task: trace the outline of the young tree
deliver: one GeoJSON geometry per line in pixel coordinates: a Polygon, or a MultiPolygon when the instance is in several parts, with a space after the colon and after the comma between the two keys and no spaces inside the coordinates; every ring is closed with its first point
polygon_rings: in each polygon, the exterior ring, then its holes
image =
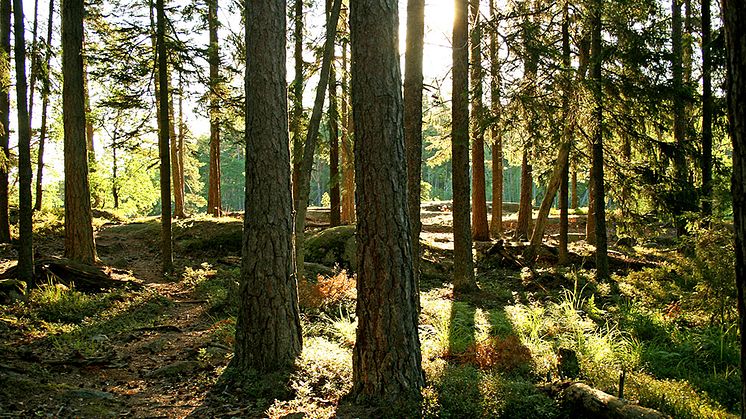
{"type": "Polygon", "coordinates": [[[702,0],[701,18],[702,28],[701,50],[702,58],[702,156],[701,164],[702,176],[702,195],[701,208],[704,216],[709,216],[712,212],[712,129],[713,108],[712,87],[712,65],[711,42],[711,23],[710,0],[702,0]]]}
{"type": "Polygon", "coordinates": [[[43,75],[41,91],[42,95],[42,110],[40,131],[37,157],[36,190],[34,208],[35,211],[40,211],[42,208],[43,184],[44,155],[47,132],[47,115],[49,104],[49,99],[51,80],[50,64],[52,53],[52,47],[51,47],[53,28],[54,6],[54,0],[49,0],[49,12],[48,17],[44,64],[42,68],[43,75]]]}
{"type": "Polygon", "coordinates": [[[176,124],[174,106],[174,92],[172,80],[172,71],[173,66],[169,66],[167,75],[168,95],[168,108],[169,128],[170,148],[171,172],[174,203],[174,218],[186,218],[184,196],[185,191],[183,181],[181,174],[183,172],[179,149],[178,138],[176,134],[176,124]]]}
{"type": "Polygon", "coordinates": [[[262,40],[262,42],[246,42],[247,64],[245,82],[246,104],[245,138],[246,144],[246,176],[244,225],[239,309],[237,318],[235,356],[231,364],[239,370],[253,370],[268,372],[289,367],[301,352],[302,342],[296,279],[294,275],[292,234],[293,230],[293,200],[291,196],[286,77],[285,0],[247,1],[245,27],[247,40],[262,40]]]}
{"type": "Polygon", "coordinates": [[[497,10],[495,4],[495,0],[490,0],[490,19],[494,26],[490,32],[490,44],[489,48],[490,60],[490,84],[491,106],[492,117],[496,120],[491,124],[492,156],[492,199],[490,233],[494,238],[498,238],[502,235],[503,229],[502,218],[503,208],[503,158],[502,139],[500,135],[497,120],[500,115],[500,66],[498,54],[498,33],[499,25],[497,19],[497,10]]]}
{"type": "MultiPolygon", "coordinates": [[[[673,131],[676,148],[674,159],[675,180],[679,189],[683,189],[688,181],[685,146],[686,146],[686,125],[685,102],[682,97],[684,72],[683,63],[682,20],[682,0],[672,0],[672,61],[673,93],[672,99],[673,105],[673,131]]],[[[681,209],[678,205],[674,212],[676,228],[679,236],[685,233],[685,224],[681,217],[681,209]]]]}
{"type": "Polygon", "coordinates": [[[425,4],[424,0],[408,0],[407,7],[407,26],[405,62],[405,74],[403,98],[404,102],[404,135],[406,148],[408,185],[408,209],[410,218],[413,261],[414,272],[418,283],[420,259],[420,243],[421,221],[420,217],[421,195],[422,134],[423,68],[424,32],[424,12],[425,4]]]}
{"type": "Polygon", "coordinates": [[[34,272],[33,259],[33,236],[31,190],[32,174],[30,150],[30,143],[31,137],[27,103],[26,59],[24,25],[23,4],[22,0],[13,0],[14,50],[15,58],[17,111],[18,121],[18,160],[19,182],[19,236],[18,259],[18,279],[25,281],[31,281],[34,272]]]}
{"type": "Polygon", "coordinates": [[[455,13],[453,30],[452,53],[453,64],[452,113],[452,164],[453,210],[454,257],[454,292],[463,293],[475,290],[476,286],[473,267],[472,243],[470,222],[469,147],[469,129],[468,66],[469,45],[468,38],[468,0],[455,0],[455,13]]]}
{"type": "Polygon", "coordinates": [[[746,71],[746,52],[743,48],[746,44],[746,4],[738,0],[722,0],[722,12],[727,50],[727,92],[729,131],[733,146],[733,167],[732,186],[735,241],[737,302],[739,315],[741,382],[741,417],[746,419],[746,261],[746,71]]]}
{"type": "Polygon", "coordinates": [[[358,272],[357,337],[353,355],[353,394],[357,400],[384,403],[397,409],[418,409],[421,388],[424,384],[418,329],[418,298],[412,262],[411,233],[407,201],[407,175],[403,126],[403,105],[397,36],[399,27],[397,0],[352,0],[350,20],[352,49],[352,90],[353,110],[357,136],[354,149],[357,186],[357,260],[358,272]]]}
{"type": "MultiPolygon", "coordinates": [[[[350,108],[349,68],[348,63],[348,41],[342,40],[342,82],[341,119],[343,127],[341,137],[341,157],[342,177],[343,181],[341,193],[341,223],[350,225],[355,223],[355,180],[353,146],[353,123],[350,108]]],[[[343,23],[347,21],[345,9],[345,15],[342,19],[343,23]]]]}
{"type": "Polygon", "coordinates": [[[84,4],[83,0],[66,0],[62,6],[63,90],[63,106],[65,181],[65,257],[87,264],[93,264],[97,258],[93,234],[90,192],[88,178],[88,156],[86,152],[86,116],[84,94],[82,45],[83,47],[83,34],[84,4]]]}
{"type": "Polygon", "coordinates": [[[218,92],[220,88],[220,58],[218,32],[219,23],[217,18],[218,6],[218,0],[207,0],[208,6],[209,47],[208,51],[209,71],[210,75],[209,108],[210,130],[209,170],[208,191],[208,214],[215,216],[220,216],[222,212],[222,199],[220,187],[221,178],[220,157],[220,102],[218,92]]]}
{"type": "Polygon", "coordinates": [[[9,130],[10,110],[9,89],[11,84],[10,65],[10,43],[11,21],[11,0],[0,0],[0,242],[6,243],[11,241],[9,215],[9,188],[8,177],[10,165],[9,152],[9,130]]]}
{"type": "Polygon", "coordinates": [[[471,130],[472,148],[471,152],[472,160],[471,192],[472,206],[471,220],[472,226],[472,239],[476,241],[488,241],[490,237],[487,216],[484,156],[484,135],[483,122],[484,114],[482,98],[483,91],[482,86],[483,79],[482,62],[482,52],[481,48],[482,36],[480,6],[480,0],[470,0],[470,11],[472,24],[470,44],[471,64],[471,130]]]}
{"type": "Polygon", "coordinates": [[[591,47],[592,67],[592,84],[594,103],[593,115],[594,121],[593,133],[592,156],[593,191],[594,199],[593,207],[595,218],[596,264],[597,278],[607,279],[609,275],[609,268],[607,250],[607,237],[605,213],[603,142],[603,99],[602,70],[603,56],[601,32],[602,28],[602,20],[603,0],[594,0],[592,4],[592,43],[591,47]]]}
{"type": "Polygon", "coordinates": [[[161,209],[161,268],[163,274],[170,274],[173,270],[172,232],[171,223],[171,201],[170,178],[170,152],[169,148],[170,140],[169,118],[168,111],[169,103],[168,92],[168,74],[167,51],[165,43],[166,33],[165,11],[164,0],[156,0],[157,25],[156,33],[158,84],[159,88],[156,100],[158,101],[159,139],[160,175],[161,209]]]}

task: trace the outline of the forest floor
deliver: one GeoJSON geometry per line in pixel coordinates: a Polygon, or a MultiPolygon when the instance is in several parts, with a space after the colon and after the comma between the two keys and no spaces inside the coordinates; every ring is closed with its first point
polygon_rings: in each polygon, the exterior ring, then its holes
{"type": "MultiPolygon", "coordinates": [[[[158,221],[153,218],[129,221],[102,212],[96,220],[98,253],[102,264],[118,279],[131,280],[131,286],[93,294],[50,282],[27,292],[23,298],[0,305],[0,417],[328,417],[379,416],[375,411],[357,410],[340,402],[351,387],[351,361],[356,325],[354,315],[355,285],[350,254],[351,227],[314,228],[309,259],[322,275],[298,285],[305,339],[303,353],[290,375],[251,377],[237,388],[222,376],[232,356],[242,224],[240,218],[196,218],[177,221],[174,228],[176,275],[165,278],[159,274],[158,221]]],[[[449,283],[452,245],[449,209],[424,211],[420,333],[427,386],[423,391],[424,417],[572,417],[540,384],[559,379],[581,380],[612,394],[617,394],[620,373],[626,374],[625,397],[677,417],[736,417],[739,398],[738,345],[732,301],[726,227],[698,233],[689,242],[677,243],[662,226],[649,226],[643,246],[611,245],[613,277],[608,283],[594,280],[592,249],[582,240],[571,243],[572,265],[558,268],[550,239],[536,266],[520,268],[489,254],[493,243],[475,243],[478,292],[455,298],[449,283]]],[[[58,216],[41,214],[35,219],[36,253],[45,256],[62,255],[62,226],[58,216]]],[[[586,218],[581,213],[571,217],[572,240],[581,238],[586,218]]],[[[15,250],[0,246],[0,273],[14,262],[15,250]]],[[[517,244],[504,244],[520,261],[517,244]]],[[[556,218],[550,222],[548,234],[556,234],[556,218]]],[[[515,216],[505,218],[508,231],[515,216]]]]}

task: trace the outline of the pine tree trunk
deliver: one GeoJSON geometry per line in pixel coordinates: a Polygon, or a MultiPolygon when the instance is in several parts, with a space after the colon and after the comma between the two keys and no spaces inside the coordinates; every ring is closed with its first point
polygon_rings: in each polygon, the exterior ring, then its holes
{"type": "Polygon", "coordinates": [[[219,217],[222,213],[221,171],[220,116],[220,100],[219,96],[220,84],[220,63],[217,14],[219,5],[217,0],[207,0],[208,5],[209,47],[208,54],[210,77],[210,102],[209,106],[210,128],[210,139],[208,193],[208,214],[219,217]]]}
{"type": "Polygon", "coordinates": [[[299,178],[303,153],[303,134],[302,130],[304,81],[303,38],[304,23],[303,16],[303,0],[294,0],[294,31],[293,35],[294,45],[294,62],[295,68],[294,79],[291,85],[292,109],[292,113],[290,121],[290,131],[292,138],[292,162],[293,166],[292,175],[292,184],[293,200],[297,203],[299,192],[299,178]]]}
{"type": "Polygon", "coordinates": [[[609,279],[609,267],[607,251],[607,237],[605,213],[603,142],[603,102],[602,79],[602,44],[601,33],[603,0],[594,0],[593,21],[593,33],[591,51],[591,56],[593,61],[592,74],[593,79],[594,113],[595,124],[593,134],[593,143],[592,166],[594,185],[594,209],[596,238],[596,278],[601,279],[609,279]]]}
{"type": "MultiPolygon", "coordinates": [[[[340,201],[339,149],[339,119],[337,95],[337,81],[335,64],[337,56],[333,56],[330,69],[329,84],[329,107],[328,109],[330,144],[330,226],[337,226],[341,224],[340,201]]],[[[332,5],[332,0],[326,0],[327,17],[329,15],[332,5]]],[[[336,32],[337,28],[335,28],[335,43],[336,41],[336,32]]]]}
{"type": "Polygon", "coordinates": [[[45,145],[47,134],[47,115],[49,103],[49,98],[51,78],[51,73],[49,69],[51,58],[51,47],[53,28],[54,6],[54,0],[49,0],[49,14],[47,26],[47,30],[45,59],[42,89],[42,110],[40,134],[37,159],[36,189],[34,210],[41,211],[42,207],[43,187],[43,179],[44,159],[45,145]]]}
{"type": "Polygon", "coordinates": [[[39,0],[34,0],[34,14],[32,30],[31,61],[29,87],[28,110],[29,108],[29,122],[30,126],[33,126],[34,95],[38,73],[38,41],[37,37],[38,33],[38,22],[39,0]]]}
{"type": "Polygon", "coordinates": [[[341,0],[334,0],[327,24],[326,33],[319,84],[316,91],[316,96],[313,109],[308,128],[303,151],[303,157],[297,179],[298,194],[295,198],[295,241],[297,277],[303,277],[303,271],[305,250],[304,246],[305,228],[305,220],[310,192],[310,182],[323,107],[324,99],[326,95],[334,49],[336,30],[341,7],[341,0]]]}
{"type": "Polygon", "coordinates": [[[10,168],[9,153],[9,139],[10,99],[9,95],[11,75],[10,54],[11,10],[11,0],[0,0],[0,80],[3,80],[0,84],[0,243],[7,243],[11,242],[9,215],[9,188],[8,177],[10,168]]]}
{"type": "Polygon", "coordinates": [[[66,0],[62,6],[63,85],[64,156],[65,160],[65,258],[87,264],[93,264],[97,259],[92,225],[91,200],[88,178],[88,154],[86,148],[86,105],[84,97],[83,58],[82,52],[83,40],[83,21],[85,13],[83,0],[66,0]]]}
{"type": "MultiPolygon", "coordinates": [[[[678,188],[683,188],[688,180],[685,149],[686,143],[686,126],[685,105],[683,85],[683,54],[682,31],[681,0],[672,0],[672,60],[673,94],[672,100],[673,106],[673,131],[676,149],[674,160],[675,177],[678,188]]],[[[685,222],[681,219],[682,205],[676,205],[674,211],[675,222],[678,236],[685,234],[685,222]]],[[[682,194],[679,199],[683,198],[682,194]]]]}
{"type": "Polygon", "coordinates": [[[489,226],[487,220],[486,189],[485,180],[484,149],[484,133],[482,120],[484,116],[482,97],[483,91],[482,84],[483,80],[481,44],[482,37],[480,7],[480,0],[469,0],[472,25],[470,44],[471,62],[470,66],[471,70],[471,131],[472,147],[471,151],[472,161],[471,191],[472,205],[472,240],[477,241],[489,241],[489,226]]]}
{"type": "Polygon", "coordinates": [[[588,200],[588,210],[586,220],[586,242],[591,245],[596,245],[596,228],[595,205],[595,177],[593,167],[593,145],[592,143],[590,148],[591,160],[591,169],[589,174],[587,190],[588,200]]]}
{"type": "MultiPolygon", "coordinates": [[[[342,147],[341,160],[343,184],[341,194],[342,196],[341,201],[341,219],[342,223],[348,225],[355,224],[355,181],[353,147],[353,135],[354,131],[350,108],[350,97],[348,62],[348,45],[347,41],[343,41],[342,56],[342,96],[343,94],[341,119],[344,126],[342,132],[341,145],[342,147]]],[[[342,21],[347,21],[346,16],[342,21]]]]}
{"type": "Polygon", "coordinates": [[[424,385],[418,329],[418,298],[412,261],[411,236],[407,196],[407,176],[403,124],[403,106],[397,37],[399,28],[397,0],[360,0],[352,2],[350,19],[352,50],[352,99],[357,138],[354,149],[357,180],[357,233],[358,298],[357,311],[358,323],[356,343],[353,353],[353,396],[360,402],[370,402],[387,406],[406,416],[419,416],[420,389],[424,385]]]}
{"type": "Polygon", "coordinates": [[[560,176],[560,188],[559,201],[560,217],[558,255],[558,264],[563,265],[568,263],[568,186],[569,164],[569,155],[572,145],[572,137],[574,133],[574,125],[571,125],[570,90],[572,86],[570,72],[572,71],[571,62],[570,39],[569,28],[570,24],[569,9],[569,1],[566,0],[563,5],[562,44],[562,60],[564,72],[562,102],[565,140],[569,146],[568,153],[562,158],[564,159],[560,164],[562,168],[560,176]]]}
{"type": "Polygon", "coordinates": [[[408,207],[411,231],[411,240],[415,278],[415,284],[419,286],[420,253],[421,207],[422,127],[423,77],[424,23],[424,12],[425,4],[424,0],[407,0],[407,26],[405,64],[404,96],[404,134],[406,149],[407,165],[408,207]]]}
{"type": "Polygon", "coordinates": [[[32,171],[30,153],[30,144],[31,136],[28,116],[27,99],[26,60],[23,8],[22,0],[13,0],[14,47],[16,76],[16,101],[18,121],[18,160],[19,182],[19,236],[18,259],[18,279],[27,282],[32,280],[34,271],[33,260],[33,237],[31,191],[32,171]]]}
{"type": "Polygon", "coordinates": [[[573,169],[571,176],[571,207],[575,210],[579,210],[579,200],[577,186],[577,171],[573,169]]]}
{"type": "Polygon", "coordinates": [[[242,371],[255,370],[262,372],[272,372],[290,367],[303,348],[298,306],[297,285],[294,274],[292,233],[293,229],[293,199],[291,193],[286,79],[285,0],[268,0],[254,3],[246,11],[246,39],[261,39],[263,42],[248,42],[246,54],[248,63],[245,76],[246,114],[245,136],[246,144],[246,186],[239,310],[237,320],[235,354],[231,365],[242,371]]]}
{"type": "Polygon", "coordinates": [[[701,163],[702,177],[702,190],[701,205],[703,216],[710,216],[712,212],[712,127],[713,109],[712,86],[712,66],[711,43],[711,23],[710,0],[702,0],[702,52],[702,80],[703,85],[702,90],[702,159],[701,163]]]}
{"type": "Polygon", "coordinates": [[[724,23],[727,55],[727,91],[729,131],[733,145],[733,165],[732,188],[735,238],[736,268],[736,283],[738,298],[739,325],[741,349],[740,354],[741,378],[741,417],[746,419],[746,304],[745,300],[746,276],[746,98],[746,52],[743,47],[746,43],[746,5],[740,0],[722,0],[722,14],[724,23]]]}
{"type": "Polygon", "coordinates": [[[453,284],[455,293],[464,293],[473,291],[477,288],[474,275],[470,218],[469,151],[469,107],[468,60],[469,56],[468,9],[468,0],[455,0],[455,14],[453,30],[453,40],[452,137],[452,171],[453,205],[454,261],[454,275],[453,284]]]}
{"type": "Polygon", "coordinates": [[[165,43],[166,21],[164,0],[156,0],[157,24],[156,35],[157,55],[158,84],[159,88],[157,100],[159,104],[158,109],[159,128],[160,132],[159,139],[160,174],[161,208],[161,266],[163,274],[170,274],[173,270],[172,231],[171,226],[170,157],[169,153],[170,135],[168,109],[168,81],[167,52],[165,43]]]}
{"type": "MultiPolygon", "coordinates": [[[[492,157],[492,201],[490,231],[493,238],[500,238],[503,232],[502,214],[503,210],[503,160],[502,139],[499,133],[497,121],[491,123],[492,157]]],[[[497,11],[495,5],[495,0],[490,0],[490,18],[493,22],[494,26],[490,33],[490,75],[491,107],[492,117],[498,120],[500,116],[500,66],[498,52],[499,47],[498,42],[498,31],[499,25],[497,20],[497,11]]]]}
{"type": "Polygon", "coordinates": [[[178,107],[179,111],[178,128],[179,126],[177,146],[178,151],[177,156],[179,160],[179,168],[178,176],[180,181],[180,185],[184,194],[184,201],[186,197],[186,188],[184,164],[186,132],[187,130],[184,120],[183,99],[184,94],[183,85],[182,74],[180,70],[179,75],[179,83],[178,89],[179,95],[179,102],[178,107]]]}
{"type": "Polygon", "coordinates": [[[529,238],[531,228],[533,205],[533,185],[532,166],[529,162],[529,152],[527,148],[524,148],[521,167],[520,194],[518,219],[516,225],[515,238],[522,240],[529,238]]]}
{"type": "Polygon", "coordinates": [[[169,128],[170,148],[171,172],[174,203],[174,218],[186,218],[184,207],[184,187],[181,182],[180,173],[181,162],[179,158],[178,139],[176,135],[176,123],[174,105],[174,91],[172,81],[171,68],[169,67],[167,72],[168,100],[168,110],[169,128]]]}

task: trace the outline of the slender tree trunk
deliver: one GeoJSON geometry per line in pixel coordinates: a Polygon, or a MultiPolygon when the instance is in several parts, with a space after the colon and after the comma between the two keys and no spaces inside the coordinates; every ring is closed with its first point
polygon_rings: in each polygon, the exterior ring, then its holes
{"type": "Polygon", "coordinates": [[[593,152],[592,167],[594,182],[594,209],[596,233],[596,274],[598,279],[609,279],[609,268],[607,250],[607,237],[605,213],[603,142],[603,98],[602,75],[602,38],[601,40],[603,0],[594,0],[593,21],[593,32],[591,54],[593,62],[592,75],[594,84],[593,88],[594,102],[594,116],[595,122],[593,134],[593,152]]]}
{"type": "Polygon", "coordinates": [[[295,271],[293,264],[293,199],[291,194],[286,75],[286,46],[285,0],[254,1],[246,10],[246,39],[261,39],[263,42],[246,42],[247,64],[245,82],[246,106],[245,138],[246,142],[246,183],[239,312],[237,319],[235,354],[231,365],[242,371],[253,370],[269,372],[290,368],[302,349],[302,341],[295,271]]]}
{"type": "Polygon", "coordinates": [[[559,234],[558,259],[559,264],[563,265],[568,263],[568,186],[569,164],[569,155],[572,145],[574,126],[570,121],[571,117],[570,100],[571,78],[570,74],[572,70],[571,63],[570,39],[569,28],[570,23],[569,10],[569,1],[566,0],[563,5],[562,44],[562,53],[564,72],[564,84],[562,102],[564,127],[566,136],[564,140],[568,145],[568,152],[561,163],[562,169],[560,176],[560,190],[559,199],[560,219],[559,234]]]}
{"type": "Polygon", "coordinates": [[[453,38],[452,143],[453,220],[454,248],[454,293],[464,293],[474,291],[477,287],[474,275],[470,217],[469,152],[469,110],[468,57],[469,53],[468,10],[468,0],[455,0],[455,14],[453,30],[453,38]]]}
{"type": "Polygon", "coordinates": [[[425,0],[408,0],[407,7],[407,37],[405,60],[404,100],[404,136],[406,148],[407,167],[408,207],[411,231],[411,240],[413,259],[413,265],[418,295],[420,262],[421,202],[422,128],[423,76],[424,26],[424,17],[425,0]]]}
{"type": "Polygon", "coordinates": [[[186,127],[184,120],[183,101],[183,85],[182,74],[180,70],[179,75],[179,85],[178,89],[179,95],[179,101],[178,105],[179,113],[178,126],[179,126],[177,146],[178,150],[177,156],[179,160],[178,175],[180,181],[180,185],[184,194],[184,200],[185,198],[186,188],[184,166],[186,127]]]}
{"type": "Polygon", "coordinates": [[[32,38],[31,57],[29,96],[28,100],[29,118],[29,123],[31,127],[33,120],[34,95],[38,73],[38,41],[37,37],[38,33],[38,22],[39,0],[34,0],[34,16],[32,30],[32,38]]]}
{"type": "Polygon", "coordinates": [[[304,66],[303,53],[303,32],[304,28],[303,11],[303,0],[294,0],[294,32],[293,36],[294,44],[294,62],[295,68],[294,79],[291,85],[292,96],[292,113],[290,121],[290,132],[292,136],[293,146],[292,162],[293,166],[292,177],[292,188],[294,202],[297,202],[299,194],[299,177],[303,155],[302,121],[303,115],[304,66]]]}
{"type": "Polygon", "coordinates": [[[18,151],[19,189],[19,236],[18,259],[18,279],[29,282],[32,278],[34,270],[33,261],[33,245],[31,189],[32,173],[30,155],[30,142],[31,136],[28,115],[27,98],[26,63],[23,4],[22,0],[13,0],[14,50],[15,57],[18,128],[18,151]]]}
{"type": "Polygon", "coordinates": [[[37,161],[36,189],[34,209],[41,212],[42,206],[43,184],[44,155],[47,132],[47,115],[49,103],[49,98],[51,78],[51,73],[49,70],[52,52],[51,46],[53,29],[54,5],[54,0],[49,0],[49,14],[47,26],[46,48],[44,62],[42,88],[42,110],[40,134],[39,141],[37,161]]]}
{"type": "Polygon", "coordinates": [[[9,91],[11,78],[10,51],[11,13],[11,0],[0,0],[0,242],[7,243],[11,242],[9,215],[9,188],[8,177],[10,168],[9,149],[9,136],[10,102],[9,91]]]}
{"type": "Polygon", "coordinates": [[[116,141],[116,133],[112,145],[112,194],[114,210],[119,208],[119,197],[118,174],[118,168],[117,151],[118,145],[116,141]]]}
{"type": "Polygon", "coordinates": [[[322,112],[323,104],[326,93],[326,87],[328,86],[337,25],[341,6],[341,0],[335,0],[327,21],[326,38],[324,46],[320,79],[316,92],[316,96],[305,142],[300,170],[297,178],[298,190],[298,195],[295,199],[295,209],[296,213],[295,226],[295,242],[297,275],[300,279],[303,275],[305,249],[304,239],[305,219],[310,192],[310,181],[322,112]]]}
{"type": "Polygon", "coordinates": [[[354,118],[358,136],[355,144],[358,214],[357,234],[358,298],[357,313],[358,323],[356,344],[353,353],[353,394],[358,400],[384,405],[408,416],[419,416],[420,389],[424,385],[418,329],[418,298],[413,267],[407,193],[407,174],[403,125],[403,106],[397,37],[399,28],[397,0],[361,0],[351,2],[352,75],[352,94],[354,118]]]}
{"type": "Polygon", "coordinates": [[[471,192],[472,204],[471,223],[472,239],[476,241],[489,241],[489,227],[487,217],[484,153],[484,140],[483,119],[484,115],[482,97],[483,91],[482,84],[483,80],[481,43],[482,37],[480,7],[480,0],[469,0],[470,4],[471,21],[474,25],[471,30],[470,48],[471,60],[471,129],[472,148],[471,153],[472,161],[471,192]]]}
{"type": "Polygon", "coordinates": [[[350,225],[355,223],[355,181],[353,147],[353,122],[351,117],[350,104],[348,68],[348,62],[347,58],[348,54],[347,42],[343,40],[342,57],[342,95],[343,93],[341,120],[344,126],[341,141],[342,151],[341,155],[342,159],[342,176],[343,178],[341,206],[341,221],[345,224],[350,225]]]}
{"type": "Polygon", "coordinates": [[[172,231],[171,224],[170,159],[169,151],[170,137],[168,106],[168,81],[167,52],[165,43],[166,23],[164,0],[156,0],[157,26],[156,34],[158,82],[159,90],[157,99],[159,103],[158,111],[159,127],[160,132],[159,139],[160,173],[161,207],[161,266],[163,274],[170,274],[173,270],[172,231]]]}
{"type": "Polygon", "coordinates": [[[712,213],[712,122],[713,114],[712,81],[711,30],[711,23],[710,0],[702,0],[702,77],[703,81],[702,104],[702,159],[701,163],[702,177],[702,212],[704,216],[710,216],[712,213]]]}
{"type": "Polygon", "coordinates": [[[577,171],[573,169],[571,176],[571,207],[575,210],[579,210],[579,200],[577,186],[577,171]]]}
{"type": "MultiPolygon", "coordinates": [[[[330,143],[330,226],[337,226],[341,224],[340,201],[339,149],[339,119],[337,95],[337,81],[335,65],[336,59],[335,53],[333,52],[329,78],[329,107],[328,111],[330,143]]],[[[327,16],[329,15],[332,5],[332,0],[326,0],[327,16]]],[[[336,44],[336,33],[337,29],[335,26],[335,46],[336,44]]]]}
{"type": "Polygon", "coordinates": [[[588,210],[586,220],[586,242],[591,245],[596,245],[596,227],[595,204],[595,176],[593,168],[593,145],[592,143],[590,148],[591,156],[591,169],[589,174],[587,190],[588,200],[588,210]]]}
{"type": "Polygon", "coordinates": [[[531,230],[531,226],[533,206],[533,185],[532,166],[529,162],[529,153],[528,148],[524,148],[521,167],[520,195],[519,210],[515,234],[515,238],[523,240],[529,238],[529,234],[531,230]]]}
{"type": "Polygon", "coordinates": [[[503,212],[503,160],[502,139],[499,133],[497,121],[500,116],[500,66],[498,52],[498,31],[499,27],[497,19],[497,11],[495,5],[495,0],[490,0],[490,19],[495,24],[490,33],[490,74],[491,108],[492,116],[495,120],[491,125],[492,155],[492,201],[490,231],[491,235],[495,238],[499,238],[503,232],[502,214],[503,212]]]}
{"type": "Polygon", "coordinates": [[[739,327],[741,348],[740,355],[741,377],[741,417],[746,419],[746,304],[745,300],[746,276],[746,99],[746,52],[743,47],[746,43],[746,4],[737,0],[722,0],[722,14],[724,23],[727,55],[727,91],[729,131],[733,145],[733,166],[732,187],[735,239],[736,267],[736,282],[738,298],[739,327]]]}
{"type": "Polygon", "coordinates": [[[181,162],[179,158],[180,153],[178,147],[178,138],[176,135],[176,123],[174,105],[174,91],[172,82],[171,67],[167,72],[168,100],[168,110],[169,128],[170,148],[171,172],[174,203],[174,218],[186,218],[184,207],[184,187],[181,181],[180,175],[181,169],[181,162]]]}
{"type": "Polygon", "coordinates": [[[209,45],[208,56],[210,68],[210,106],[209,110],[210,124],[209,178],[208,183],[208,214],[219,217],[222,213],[221,168],[220,112],[221,103],[219,94],[221,81],[220,76],[220,60],[218,31],[219,23],[217,18],[218,8],[218,0],[207,0],[208,6],[209,45]]]}
{"type": "MultiPolygon", "coordinates": [[[[676,145],[676,151],[674,161],[675,177],[679,188],[683,188],[688,180],[685,149],[686,143],[686,126],[685,103],[683,89],[683,62],[682,23],[681,8],[682,0],[672,0],[672,65],[673,87],[673,95],[671,99],[673,103],[673,132],[676,145]]],[[[678,236],[680,236],[685,233],[685,224],[681,217],[682,209],[677,208],[674,211],[675,222],[678,236]]],[[[682,195],[679,199],[683,199],[682,195]]]]}

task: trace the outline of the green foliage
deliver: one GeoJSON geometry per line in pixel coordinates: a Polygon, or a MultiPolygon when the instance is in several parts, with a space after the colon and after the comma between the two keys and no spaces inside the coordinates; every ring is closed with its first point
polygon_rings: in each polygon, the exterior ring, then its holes
{"type": "Polygon", "coordinates": [[[108,307],[111,299],[118,298],[119,294],[85,294],[60,284],[47,283],[36,289],[32,290],[29,297],[29,303],[36,311],[41,319],[49,322],[66,323],[78,323],[86,318],[94,315],[108,307]]]}

